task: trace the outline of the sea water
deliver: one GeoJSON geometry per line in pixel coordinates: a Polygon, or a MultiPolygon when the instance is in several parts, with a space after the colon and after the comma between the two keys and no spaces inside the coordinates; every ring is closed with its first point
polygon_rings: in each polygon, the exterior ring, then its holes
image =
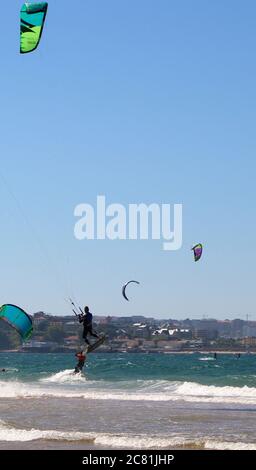
{"type": "Polygon", "coordinates": [[[7,372],[0,372],[0,449],[114,449],[166,449],[175,448],[222,449],[256,449],[256,356],[243,354],[239,358],[234,354],[218,354],[217,360],[210,354],[193,354],[93,353],[88,356],[83,374],[73,374],[76,359],[73,354],[0,353],[0,370],[5,368],[7,372]]]}

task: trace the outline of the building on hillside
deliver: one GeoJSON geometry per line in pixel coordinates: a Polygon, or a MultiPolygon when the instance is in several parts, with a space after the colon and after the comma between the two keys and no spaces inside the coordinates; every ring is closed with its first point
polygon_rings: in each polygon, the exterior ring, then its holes
{"type": "Polygon", "coordinates": [[[255,347],[256,345],[256,337],[244,337],[246,338],[241,338],[239,341],[240,344],[247,347],[255,347]]]}
{"type": "Polygon", "coordinates": [[[208,341],[217,339],[218,335],[218,331],[213,329],[196,329],[194,334],[195,338],[199,338],[203,340],[204,342],[208,342],[208,341]]]}

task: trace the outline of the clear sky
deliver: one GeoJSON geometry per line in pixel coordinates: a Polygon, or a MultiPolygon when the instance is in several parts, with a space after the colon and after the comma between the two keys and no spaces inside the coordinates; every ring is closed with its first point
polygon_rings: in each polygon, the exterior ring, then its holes
{"type": "Polygon", "coordinates": [[[38,50],[28,55],[19,55],[19,12],[22,2],[13,0],[2,5],[1,35],[0,142],[1,286],[1,303],[15,303],[31,312],[41,310],[57,314],[67,314],[71,311],[64,299],[73,294],[83,305],[88,303],[93,313],[120,315],[139,314],[161,318],[214,317],[221,319],[238,317],[256,319],[255,296],[256,261],[255,249],[256,103],[255,27],[256,1],[154,0],[50,0],[44,33],[38,50]],[[74,237],[74,207],[81,202],[94,204],[98,194],[105,194],[108,203],[183,203],[183,248],[175,252],[164,252],[160,241],[77,241],[74,237]],[[205,245],[204,255],[200,262],[194,264],[190,246],[199,241],[205,245]],[[129,286],[129,304],[121,297],[121,286],[130,279],[138,279],[142,284],[129,286]]]}

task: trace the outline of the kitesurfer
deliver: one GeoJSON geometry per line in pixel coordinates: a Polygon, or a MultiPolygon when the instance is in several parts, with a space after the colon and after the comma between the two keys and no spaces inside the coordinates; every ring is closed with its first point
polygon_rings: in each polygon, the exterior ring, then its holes
{"type": "Polygon", "coordinates": [[[83,335],[82,335],[85,341],[89,346],[90,344],[90,343],[87,338],[88,333],[92,336],[96,338],[99,338],[99,335],[95,332],[93,332],[92,327],[92,321],[93,317],[91,311],[90,313],[89,308],[87,305],[84,309],[84,314],[79,315],[79,321],[81,324],[82,322],[84,327],[83,331],[83,335]]]}
{"type": "Polygon", "coordinates": [[[77,352],[75,356],[78,358],[78,362],[75,368],[75,371],[73,372],[77,373],[81,372],[84,366],[85,361],[86,359],[86,355],[84,351],[77,352]]]}

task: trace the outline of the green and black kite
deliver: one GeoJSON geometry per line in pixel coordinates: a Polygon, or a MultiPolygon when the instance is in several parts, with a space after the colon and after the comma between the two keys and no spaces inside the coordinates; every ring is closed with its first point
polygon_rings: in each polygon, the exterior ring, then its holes
{"type": "Polygon", "coordinates": [[[48,6],[48,2],[42,2],[38,3],[27,3],[23,4],[20,14],[20,53],[27,53],[31,52],[35,50],[39,44],[43,30],[45,20],[47,12],[48,6]]]}

